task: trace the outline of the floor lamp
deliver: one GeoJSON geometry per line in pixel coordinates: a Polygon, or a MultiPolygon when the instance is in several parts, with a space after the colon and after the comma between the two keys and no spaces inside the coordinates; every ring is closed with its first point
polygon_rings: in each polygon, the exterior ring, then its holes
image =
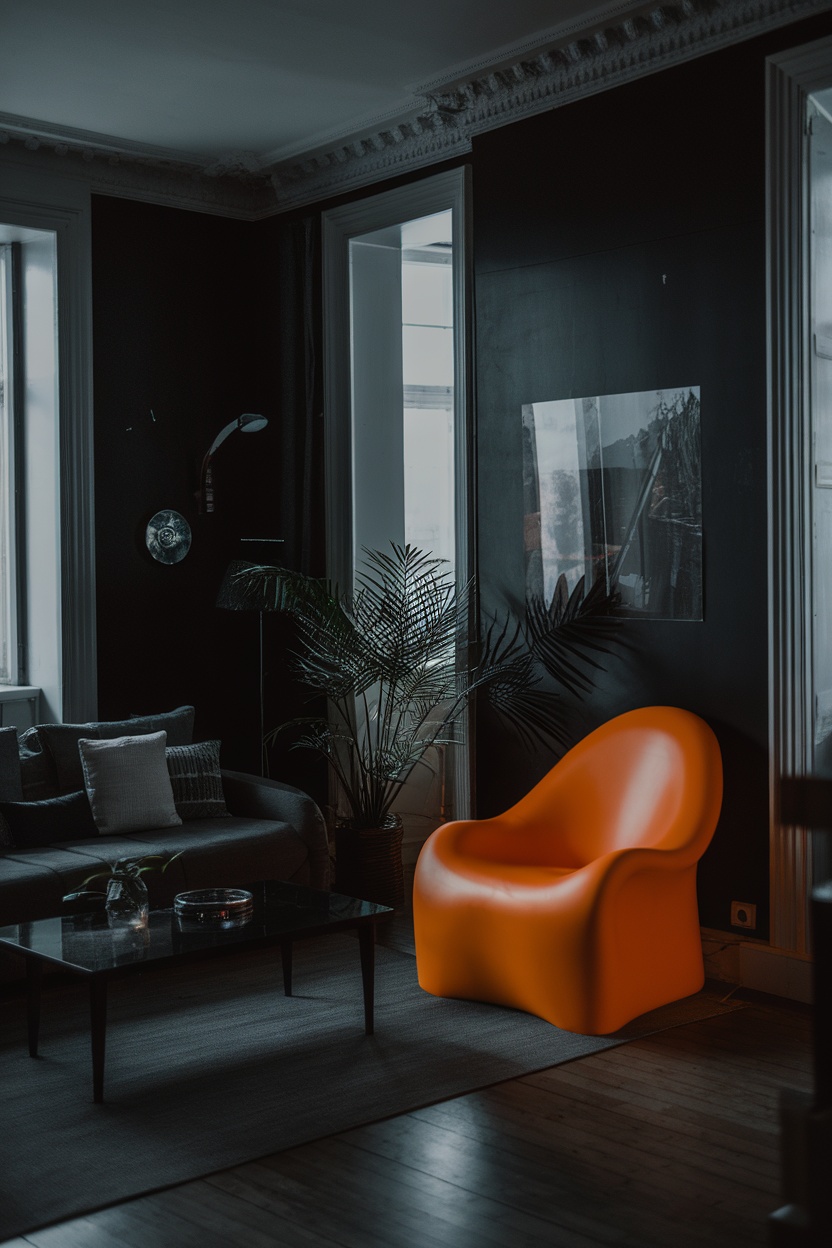
{"type": "MultiPolygon", "coordinates": [[[[257,611],[259,619],[259,712],[260,774],[265,778],[268,774],[268,759],[265,740],[264,635],[264,613],[275,610],[273,598],[269,598],[263,580],[254,580],[244,574],[251,569],[272,562],[271,555],[275,552],[270,552],[268,557],[259,562],[248,559],[234,559],[229,563],[219,590],[215,605],[220,609],[243,611],[257,611]]],[[[250,543],[262,548],[282,543],[283,539],[242,539],[242,543],[250,543]]]]}

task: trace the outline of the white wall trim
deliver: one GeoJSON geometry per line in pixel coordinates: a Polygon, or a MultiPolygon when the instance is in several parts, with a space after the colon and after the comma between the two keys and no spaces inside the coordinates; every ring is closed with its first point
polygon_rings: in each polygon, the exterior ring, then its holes
{"type": "Polygon", "coordinates": [[[740,985],[744,987],[801,1002],[811,1004],[813,999],[812,970],[812,959],[806,955],[799,955],[764,945],[743,943],[740,947],[740,985]]]}
{"type": "Polygon", "coordinates": [[[808,281],[809,206],[806,119],[807,97],[815,90],[832,84],[832,37],[770,58],[767,62],[767,219],[769,535],[769,687],[771,947],[801,959],[809,951],[809,898],[812,874],[810,829],[780,824],[779,792],[782,777],[813,773],[813,721],[810,469],[810,319],[808,281]]]}
{"type": "Polygon", "coordinates": [[[97,687],[93,447],[91,254],[89,188],[82,183],[57,182],[37,171],[17,169],[16,176],[6,178],[0,198],[0,222],[55,233],[57,245],[58,337],[58,406],[60,462],[60,619],[54,622],[60,634],[59,706],[52,709],[65,720],[83,721],[97,717],[97,687]]]}
{"type": "Polygon", "coordinates": [[[751,938],[737,931],[724,931],[702,927],[701,937],[706,978],[743,988],[747,988],[807,1003],[811,1003],[813,990],[812,959],[807,955],[800,955],[773,948],[765,941],[751,938]]]}

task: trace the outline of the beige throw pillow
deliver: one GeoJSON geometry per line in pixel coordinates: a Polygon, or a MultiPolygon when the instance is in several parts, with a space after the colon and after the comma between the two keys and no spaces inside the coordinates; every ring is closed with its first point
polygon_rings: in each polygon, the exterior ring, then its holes
{"type": "Polygon", "coordinates": [[[180,825],[182,821],[175,807],[171,782],[166,760],[166,731],[104,740],[82,738],[78,743],[87,794],[95,823],[100,835],[149,830],[180,825]]]}

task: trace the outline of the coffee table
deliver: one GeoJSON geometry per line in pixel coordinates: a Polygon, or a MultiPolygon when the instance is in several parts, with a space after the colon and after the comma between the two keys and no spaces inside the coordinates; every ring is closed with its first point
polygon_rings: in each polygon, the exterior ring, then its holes
{"type": "Polygon", "coordinates": [[[378,918],[392,912],[390,907],[284,882],[262,881],[246,886],[253,895],[253,917],[244,927],[225,927],[178,918],[172,908],[151,910],[147,928],[140,930],[110,928],[105,914],[77,914],[0,927],[0,945],[25,957],[27,966],[29,1054],[37,1057],[41,1004],[41,982],[44,965],[51,965],[89,980],[94,1102],[102,1103],[103,1094],[108,982],[113,979],[163,964],[179,964],[213,955],[273,946],[281,948],[284,994],[292,996],[292,950],[295,939],[352,929],[357,931],[362,980],[365,1032],[371,1036],[374,1028],[374,962],[375,928],[378,918]]]}

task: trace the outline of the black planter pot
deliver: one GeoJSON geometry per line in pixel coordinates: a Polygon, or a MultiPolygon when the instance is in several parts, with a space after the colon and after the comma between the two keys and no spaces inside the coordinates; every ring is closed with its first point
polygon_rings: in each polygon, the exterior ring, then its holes
{"type": "Polygon", "coordinates": [[[400,816],[390,816],[385,827],[370,829],[355,829],[346,824],[337,827],[335,835],[335,891],[340,893],[400,909],[404,907],[404,880],[402,860],[403,825],[400,816]]]}

